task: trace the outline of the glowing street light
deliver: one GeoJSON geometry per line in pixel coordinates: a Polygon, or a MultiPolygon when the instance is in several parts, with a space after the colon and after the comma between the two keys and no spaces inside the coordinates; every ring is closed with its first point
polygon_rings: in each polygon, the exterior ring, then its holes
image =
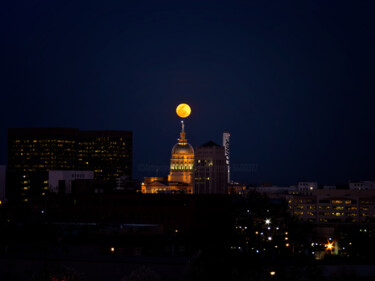
{"type": "Polygon", "coordinates": [[[333,244],[333,242],[331,243],[328,242],[328,244],[325,244],[326,249],[332,251],[334,247],[333,244]]]}

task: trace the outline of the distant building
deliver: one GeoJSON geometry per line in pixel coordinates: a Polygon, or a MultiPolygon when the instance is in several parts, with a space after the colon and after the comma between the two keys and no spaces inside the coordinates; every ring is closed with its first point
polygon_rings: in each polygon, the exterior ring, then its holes
{"type": "Polygon", "coordinates": [[[303,194],[310,194],[313,190],[317,190],[318,189],[318,185],[317,182],[298,182],[298,184],[297,188],[298,192],[302,193],[303,194]]]}
{"type": "Polygon", "coordinates": [[[8,129],[8,170],[12,170],[26,172],[33,172],[55,170],[71,170],[94,171],[96,179],[112,180],[114,182],[117,177],[124,175],[131,178],[132,172],[132,131],[81,131],[77,129],[63,128],[27,128],[23,129],[8,129]]]}
{"type": "Polygon", "coordinates": [[[319,190],[314,190],[308,195],[291,195],[287,196],[289,210],[291,214],[301,220],[319,224],[332,223],[375,223],[375,190],[367,190],[331,189],[317,189],[319,190]]]}
{"type": "Polygon", "coordinates": [[[180,182],[170,182],[167,177],[145,177],[144,181],[142,185],[142,193],[147,193],[170,194],[189,194],[193,193],[193,189],[191,184],[180,182]]]}
{"type": "Polygon", "coordinates": [[[354,190],[375,190],[375,182],[373,181],[350,181],[349,184],[349,189],[354,190]]]}
{"type": "Polygon", "coordinates": [[[127,192],[132,193],[136,193],[141,191],[141,182],[137,180],[129,179],[129,178],[125,176],[120,176],[122,177],[116,178],[116,190],[119,191],[127,192]]]}
{"type": "Polygon", "coordinates": [[[1,201],[0,205],[1,205],[5,202],[6,196],[5,197],[6,180],[6,166],[4,165],[0,165],[0,203],[1,201]]]}
{"type": "Polygon", "coordinates": [[[194,193],[203,194],[228,194],[228,172],[227,168],[225,152],[225,148],[216,144],[215,142],[210,141],[201,146],[196,148],[195,160],[194,179],[194,193]]]}
{"type": "Polygon", "coordinates": [[[87,179],[94,179],[94,172],[92,171],[81,171],[59,170],[57,171],[49,171],[48,174],[48,183],[49,191],[53,193],[65,194],[72,193],[72,182],[76,180],[87,179]]]}
{"type": "Polygon", "coordinates": [[[8,202],[12,204],[21,202],[26,203],[32,198],[46,196],[48,192],[48,171],[40,171],[36,172],[34,171],[30,172],[16,171],[7,171],[6,176],[6,195],[8,202]]]}
{"type": "Polygon", "coordinates": [[[192,146],[187,142],[185,130],[183,120],[182,123],[182,129],[180,133],[180,138],[178,139],[178,143],[173,146],[171,154],[170,169],[170,173],[167,178],[159,177],[146,177],[142,185],[142,193],[185,193],[189,194],[193,193],[193,177],[194,155],[194,150],[192,146]]]}
{"type": "Polygon", "coordinates": [[[246,194],[248,190],[246,186],[246,185],[238,183],[239,182],[233,182],[232,180],[232,182],[228,184],[228,194],[235,194],[244,195],[246,194]]]}
{"type": "Polygon", "coordinates": [[[94,179],[100,179],[115,185],[116,178],[123,176],[132,177],[132,131],[81,131],[77,129],[63,128],[20,128],[20,129],[8,129],[8,172],[10,175],[7,181],[7,193],[10,197],[14,196],[24,202],[28,202],[29,196],[41,196],[45,195],[48,188],[48,171],[55,170],[94,171],[94,179]]]}
{"type": "Polygon", "coordinates": [[[271,185],[265,184],[267,185],[262,184],[261,186],[249,187],[249,190],[258,192],[259,193],[264,194],[270,197],[277,195],[285,195],[285,196],[289,194],[299,194],[299,192],[297,190],[297,186],[286,186],[288,187],[277,186],[270,184],[271,185]]]}

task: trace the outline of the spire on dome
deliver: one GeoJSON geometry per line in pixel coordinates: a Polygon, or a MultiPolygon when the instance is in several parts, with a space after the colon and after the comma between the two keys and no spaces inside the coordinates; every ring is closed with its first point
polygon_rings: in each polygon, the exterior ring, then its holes
{"type": "Polygon", "coordinates": [[[184,122],[182,119],[181,123],[182,127],[180,134],[180,138],[178,139],[178,143],[184,145],[186,145],[187,144],[186,135],[184,128],[184,122]]]}

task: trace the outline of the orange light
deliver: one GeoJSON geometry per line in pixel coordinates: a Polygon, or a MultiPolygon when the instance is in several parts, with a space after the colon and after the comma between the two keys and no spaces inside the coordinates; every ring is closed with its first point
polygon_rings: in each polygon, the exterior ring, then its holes
{"type": "Polygon", "coordinates": [[[273,276],[277,273],[275,271],[271,271],[270,274],[272,276],[273,276]]]}
{"type": "Polygon", "coordinates": [[[334,247],[333,244],[333,242],[331,243],[328,242],[328,244],[325,244],[327,250],[328,250],[332,251],[334,247]]]}

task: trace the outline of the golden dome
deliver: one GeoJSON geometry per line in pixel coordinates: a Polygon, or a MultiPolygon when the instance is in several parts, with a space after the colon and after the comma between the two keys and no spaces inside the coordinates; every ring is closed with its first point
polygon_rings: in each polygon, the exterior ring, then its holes
{"type": "Polygon", "coordinates": [[[178,143],[174,145],[172,149],[172,154],[185,155],[194,155],[194,151],[193,147],[189,144],[188,143],[182,144],[178,143]]]}
{"type": "Polygon", "coordinates": [[[186,138],[186,134],[184,130],[184,123],[185,122],[181,121],[182,127],[182,129],[180,133],[180,138],[178,139],[178,143],[173,146],[172,151],[172,156],[173,154],[184,155],[194,155],[194,150],[192,146],[188,143],[187,142],[186,138]]]}

